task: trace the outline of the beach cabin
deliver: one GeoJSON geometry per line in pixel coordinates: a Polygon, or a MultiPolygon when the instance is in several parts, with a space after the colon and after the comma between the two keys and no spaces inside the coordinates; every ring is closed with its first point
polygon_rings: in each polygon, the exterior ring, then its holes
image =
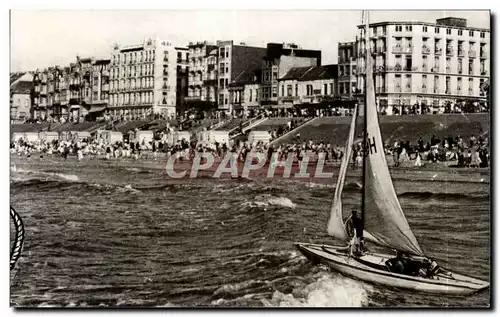
{"type": "Polygon", "coordinates": [[[39,139],[47,142],[51,142],[54,140],[58,140],[59,138],[59,133],[54,131],[50,131],[52,132],[39,132],[39,139]]]}
{"type": "Polygon", "coordinates": [[[224,143],[228,144],[229,138],[229,131],[225,131],[219,130],[220,131],[211,130],[209,131],[202,131],[197,134],[197,136],[198,142],[205,143],[209,143],[213,144],[217,141],[220,145],[224,143]]]}
{"type": "Polygon", "coordinates": [[[104,130],[99,130],[98,133],[98,138],[101,138],[105,143],[109,143],[112,144],[118,142],[123,142],[123,135],[121,132],[104,130]]]}
{"type": "Polygon", "coordinates": [[[154,139],[154,133],[155,132],[147,130],[149,131],[136,131],[135,134],[134,142],[138,142],[142,145],[143,143],[149,146],[150,144],[154,139]]]}
{"type": "Polygon", "coordinates": [[[39,136],[38,132],[25,132],[23,136],[23,139],[26,141],[32,142],[39,141],[39,136]]]}
{"type": "Polygon", "coordinates": [[[89,139],[89,141],[91,137],[91,133],[86,131],[73,131],[71,132],[72,138],[72,140],[77,141],[81,141],[85,139],[89,139]]]}
{"type": "Polygon", "coordinates": [[[251,131],[248,136],[248,141],[249,143],[254,145],[258,143],[260,140],[263,144],[267,144],[270,142],[271,138],[271,136],[268,131],[251,131]]]}
{"type": "Polygon", "coordinates": [[[16,132],[12,134],[12,141],[15,142],[19,141],[22,137],[24,140],[24,133],[20,132],[16,132]]]}
{"type": "Polygon", "coordinates": [[[191,138],[191,136],[190,132],[186,131],[175,131],[166,135],[166,140],[168,144],[176,144],[179,140],[179,142],[183,140],[183,138],[186,142],[190,142],[191,138]]]}

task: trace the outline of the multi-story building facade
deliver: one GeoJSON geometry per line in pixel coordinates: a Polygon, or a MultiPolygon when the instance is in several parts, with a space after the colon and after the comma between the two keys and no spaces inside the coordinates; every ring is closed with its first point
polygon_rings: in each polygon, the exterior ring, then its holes
{"type": "MultiPolygon", "coordinates": [[[[454,107],[468,100],[477,105],[486,102],[486,96],[479,87],[490,78],[490,30],[470,27],[465,19],[445,18],[432,23],[416,22],[387,22],[370,24],[369,35],[374,61],[376,93],[380,109],[388,114],[408,112],[412,109],[429,112],[443,112],[445,106],[450,104],[454,107]]],[[[358,57],[358,68],[357,85],[359,90],[363,91],[364,83],[365,47],[364,26],[359,26],[361,36],[357,41],[358,57]]]]}
{"type": "Polygon", "coordinates": [[[10,85],[10,117],[12,122],[21,122],[25,120],[30,118],[32,93],[33,87],[33,75],[29,73],[26,73],[19,76],[15,76],[15,80],[12,81],[10,85]]]}
{"type": "Polygon", "coordinates": [[[230,101],[229,84],[230,83],[241,74],[245,72],[254,73],[262,68],[263,59],[267,52],[266,48],[254,47],[248,46],[244,44],[236,45],[231,41],[217,41],[218,51],[218,65],[217,69],[218,77],[218,109],[228,115],[233,112],[230,101]]]}
{"type": "Polygon", "coordinates": [[[324,65],[322,66],[300,67],[290,69],[282,78],[278,79],[278,107],[283,108],[290,108],[294,105],[307,104],[321,104],[325,106],[329,106],[333,104],[334,100],[337,96],[336,91],[338,76],[338,65],[324,65]]]}
{"type": "Polygon", "coordinates": [[[259,70],[254,73],[244,72],[237,77],[229,84],[230,104],[236,116],[242,116],[245,118],[248,116],[253,117],[258,109],[260,108],[261,76],[261,71],[259,70]]]}
{"type": "Polygon", "coordinates": [[[125,47],[115,46],[112,54],[110,74],[110,86],[109,109],[112,114],[128,115],[132,117],[143,117],[150,113],[160,113],[170,118],[175,117],[176,113],[177,93],[177,51],[172,44],[157,38],[153,39],[146,39],[142,44],[125,47]]]}
{"type": "Polygon", "coordinates": [[[182,115],[187,108],[186,99],[188,96],[188,89],[189,57],[189,49],[182,47],[175,47],[176,52],[177,56],[177,71],[176,78],[177,76],[176,93],[176,115],[182,115]]]}
{"type": "Polygon", "coordinates": [[[51,118],[58,120],[63,117],[67,119],[71,118],[75,119],[83,120],[87,114],[103,111],[108,102],[109,78],[109,71],[110,59],[81,58],[77,57],[77,61],[66,67],[53,66],[41,71],[36,71],[34,75],[33,82],[34,86],[32,98],[33,104],[33,117],[42,119],[51,118]]]}
{"type": "Polygon", "coordinates": [[[337,88],[338,94],[342,99],[346,100],[350,100],[354,94],[356,89],[356,65],[357,61],[356,42],[347,42],[343,43],[338,43],[338,84],[337,88]]]}
{"type": "Polygon", "coordinates": [[[264,58],[262,65],[262,96],[261,101],[263,105],[278,105],[278,79],[285,75],[293,67],[321,66],[321,51],[315,50],[306,50],[301,48],[295,44],[286,44],[268,43],[267,46],[266,56],[264,58]]]}
{"type": "Polygon", "coordinates": [[[195,106],[201,104],[209,105],[213,107],[217,105],[217,73],[218,47],[214,44],[212,44],[205,42],[191,42],[188,47],[189,49],[189,63],[188,96],[187,101],[189,106],[195,106]]]}

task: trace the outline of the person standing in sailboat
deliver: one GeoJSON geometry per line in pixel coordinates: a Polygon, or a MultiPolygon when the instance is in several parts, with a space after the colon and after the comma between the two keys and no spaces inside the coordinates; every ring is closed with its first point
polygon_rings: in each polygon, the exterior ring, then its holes
{"type": "Polygon", "coordinates": [[[362,227],[362,220],[357,210],[351,210],[351,216],[346,220],[345,224],[346,230],[349,236],[353,236],[349,244],[351,253],[351,255],[356,256],[360,256],[364,251],[364,239],[362,233],[363,228],[362,227]]]}

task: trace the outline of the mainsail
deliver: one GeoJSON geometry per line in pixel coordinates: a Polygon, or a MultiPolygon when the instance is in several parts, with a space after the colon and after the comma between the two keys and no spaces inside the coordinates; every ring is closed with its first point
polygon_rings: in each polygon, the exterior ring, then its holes
{"type": "Polygon", "coordinates": [[[372,59],[370,48],[369,31],[369,24],[367,20],[365,27],[366,67],[366,92],[365,118],[366,122],[365,151],[365,164],[364,191],[365,206],[364,217],[364,229],[376,238],[381,245],[419,255],[424,255],[404,215],[396,194],[389,171],[385,156],[378,118],[374,87],[372,59]]]}
{"type": "Polygon", "coordinates": [[[332,205],[327,231],[329,235],[341,240],[350,240],[346,232],[345,227],[342,221],[342,206],[341,197],[348,166],[352,152],[355,131],[355,127],[357,114],[357,104],[356,104],[353,115],[348,136],[345,147],[345,154],[342,160],[332,205]]]}

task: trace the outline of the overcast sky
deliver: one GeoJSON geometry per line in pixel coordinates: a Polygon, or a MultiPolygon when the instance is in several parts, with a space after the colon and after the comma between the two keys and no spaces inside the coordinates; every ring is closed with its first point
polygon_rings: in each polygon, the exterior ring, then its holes
{"type": "MultiPolygon", "coordinates": [[[[244,42],[248,45],[265,47],[267,42],[293,42],[305,49],[315,49],[322,50],[323,64],[337,63],[337,43],[355,40],[356,26],[361,23],[361,11],[355,11],[164,11],[41,11],[11,10],[11,71],[32,70],[53,65],[66,65],[74,61],[77,54],[83,57],[95,56],[100,57],[108,56],[114,43],[125,45],[140,44],[145,37],[158,37],[171,42],[177,46],[185,46],[191,41],[200,41],[233,40],[237,43],[244,42]]],[[[490,29],[489,11],[371,11],[370,22],[394,21],[412,21],[435,22],[435,19],[450,16],[467,18],[469,26],[490,29]]]]}

